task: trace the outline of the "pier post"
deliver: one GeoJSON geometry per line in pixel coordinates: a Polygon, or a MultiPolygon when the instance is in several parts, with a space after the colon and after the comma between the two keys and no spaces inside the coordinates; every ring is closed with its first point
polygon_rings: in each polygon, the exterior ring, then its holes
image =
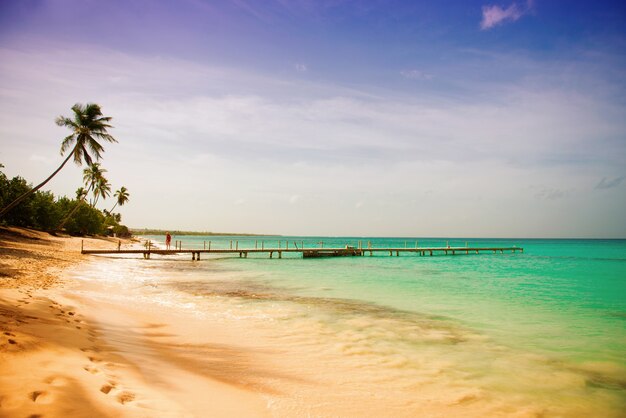
{"type": "Polygon", "coordinates": [[[238,239],[236,242],[236,250],[238,250],[238,239]]]}
{"type": "Polygon", "coordinates": [[[118,240],[118,251],[122,250],[121,249],[121,240],[118,240]]]}
{"type": "Polygon", "coordinates": [[[210,252],[211,249],[211,241],[209,241],[209,247],[208,248],[210,252]]]}
{"type": "Polygon", "coordinates": [[[396,251],[396,255],[398,258],[399,254],[399,251],[396,251]]]}
{"type": "Polygon", "coordinates": [[[242,258],[242,253],[240,250],[239,254],[239,258],[242,258]]]}
{"type": "Polygon", "coordinates": [[[84,240],[81,240],[81,254],[84,250],[84,240]]]}
{"type": "Polygon", "coordinates": [[[196,257],[197,261],[200,261],[200,252],[197,252],[196,257]]]}
{"type": "Polygon", "coordinates": [[[271,250],[269,253],[269,258],[272,259],[273,257],[273,253],[271,250]]]}
{"type": "Polygon", "coordinates": [[[280,251],[278,252],[279,256],[279,259],[283,258],[282,257],[282,251],[280,251]]]}
{"type": "Polygon", "coordinates": [[[192,251],[192,261],[195,261],[195,252],[192,251]]]}
{"type": "Polygon", "coordinates": [[[255,240],[255,251],[258,247],[258,240],[255,240]]]}
{"type": "Polygon", "coordinates": [[[248,256],[248,252],[244,252],[244,258],[247,258],[248,256]]]}
{"type": "Polygon", "coordinates": [[[393,251],[390,250],[390,256],[393,256],[393,251]]]}
{"type": "Polygon", "coordinates": [[[206,241],[203,241],[203,249],[207,250],[206,249],[206,241]]]}
{"type": "MultiPolygon", "coordinates": [[[[264,241],[262,241],[261,249],[264,250],[264,241]]],[[[271,256],[270,257],[271,259],[271,256]]]]}
{"type": "Polygon", "coordinates": [[[430,250],[430,256],[433,256],[433,252],[434,251],[430,250]]]}
{"type": "Polygon", "coordinates": [[[288,251],[289,247],[289,242],[287,239],[286,244],[286,248],[288,251]]]}
{"type": "Polygon", "coordinates": [[[233,242],[234,241],[230,240],[230,248],[232,251],[232,246],[233,242]]]}

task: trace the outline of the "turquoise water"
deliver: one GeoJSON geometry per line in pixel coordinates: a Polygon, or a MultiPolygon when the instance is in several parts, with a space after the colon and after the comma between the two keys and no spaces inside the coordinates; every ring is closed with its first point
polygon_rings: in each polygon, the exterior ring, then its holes
{"type": "MultiPolygon", "coordinates": [[[[267,255],[252,255],[244,259],[231,255],[195,263],[193,292],[202,294],[203,277],[208,278],[211,273],[206,266],[216,266],[239,273],[247,279],[238,283],[242,292],[229,292],[238,298],[271,305],[275,309],[277,303],[297,304],[302,312],[340,333],[352,331],[349,324],[360,314],[375,318],[378,334],[367,335],[371,345],[385,343],[402,347],[402,354],[409,359],[412,350],[425,354],[428,341],[404,335],[400,329],[411,330],[413,325],[430,321],[428,327],[452,331],[458,341],[477,339],[485,342],[478,348],[472,346],[451,355],[459,361],[462,357],[472,372],[485,367],[495,368],[501,352],[505,350],[507,359],[536,356],[541,359],[538,369],[549,363],[551,373],[573,370],[580,374],[582,383],[571,396],[599,396],[595,402],[612,405],[604,412],[619,416],[626,402],[626,240],[443,239],[338,238],[326,237],[185,237],[173,237],[183,242],[183,248],[204,248],[211,241],[211,248],[261,248],[294,245],[309,247],[342,247],[346,245],[385,247],[419,247],[466,246],[516,246],[524,248],[524,253],[516,253],[420,257],[412,252],[390,257],[388,253],[374,253],[375,256],[304,259],[294,253],[270,260],[267,255]],[[263,300],[258,293],[269,295],[263,300]]],[[[501,370],[492,372],[502,374],[501,386],[514,377],[501,370]]],[[[525,390],[531,393],[535,376],[527,381],[525,390]]],[[[161,242],[164,237],[147,237],[161,242]]],[[[207,289],[215,285],[206,281],[207,289]]]]}

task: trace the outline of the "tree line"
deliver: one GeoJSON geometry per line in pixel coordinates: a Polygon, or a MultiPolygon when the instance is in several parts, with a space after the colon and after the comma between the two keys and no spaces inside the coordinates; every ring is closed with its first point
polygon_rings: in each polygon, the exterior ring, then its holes
{"type": "Polygon", "coordinates": [[[77,103],[72,108],[72,117],[59,116],[56,120],[56,124],[71,129],[71,134],[64,138],[61,145],[61,156],[70,151],[59,167],[46,179],[34,187],[19,175],[10,179],[1,171],[4,166],[0,164],[0,220],[0,224],[28,227],[49,231],[65,231],[71,234],[89,235],[113,232],[120,237],[130,235],[128,228],[121,224],[121,214],[113,212],[116,207],[124,205],[129,199],[128,189],[122,187],[114,193],[115,201],[111,210],[98,210],[96,204],[110,196],[111,186],[105,176],[106,171],[99,162],[105,149],[100,142],[104,141],[113,143],[118,141],[107,132],[112,118],[103,116],[99,105],[91,103],[84,105],[77,103]],[[83,170],[84,187],[77,189],[75,198],[55,197],[51,191],[39,191],[46,184],[62,169],[71,158],[80,166],[84,163],[88,166],[83,170]]]}

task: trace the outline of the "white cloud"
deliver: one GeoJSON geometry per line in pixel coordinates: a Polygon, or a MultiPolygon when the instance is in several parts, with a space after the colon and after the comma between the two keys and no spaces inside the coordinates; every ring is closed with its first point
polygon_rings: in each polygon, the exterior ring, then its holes
{"type": "Polygon", "coordinates": [[[498,5],[482,6],[482,20],[480,24],[481,29],[487,30],[499,25],[503,24],[508,21],[516,21],[528,13],[529,13],[532,8],[532,2],[529,0],[526,5],[521,7],[514,3],[505,9],[498,5]]]}
{"type": "Polygon", "coordinates": [[[594,188],[600,190],[604,189],[608,189],[617,187],[622,183],[625,178],[626,180],[626,176],[622,176],[611,179],[608,179],[604,176],[601,181],[594,188]]]}
{"type": "Polygon", "coordinates": [[[296,63],[294,66],[296,70],[296,71],[301,72],[306,72],[308,71],[308,67],[306,64],[302,63],[296,63]]]}
{"type": "MultiPolygon", "coordinates": [[[[75,101],[92,100],[102,104],[105,114],[113,116],[114,134],[120,143],[107,145],[103,161],[115,189],[124,184],[131,191],[132,201],[122,209],[126,222],[132,226],[228,231],[317,234],[440,235],[543,235],[559,232],[544,229],[545,220],[585,226],[585,214],[594,214],[599,204],[583,194],[581,184],[587,184],[589,194],[602,176],[606,185],[623,175],[625,150],[622,138],[626,128],[622,110],[592,91],[561,90],[549,83],[468,85],[468,90],[480,90],[480,96],[459,99],[425,94],[417,98],[387,92],[371,96],[326,84],[300,83],[175,60],[128,56],[108,51],[81,52],[66,50],[19,52],[0,50],[0,159],[7,169],[34,182],[49,175],[49,168],[28,159],[33,154],[61,160],[58,150],[65,131],[54,124],[54,116],[67,113],[75,101]],[[555,180],[541,189],[528,190],[528,184],[544,184],[546,178],[555,180]],[[309,217],[319,220],[315,225],[301,222],[309,217]],[[46,72],[28,70],[46,67],[46,72]]],[[[56,193],[72,195],[81,182],[79,169],[67,168],[48,185],[56,193]]],[[[624,230],[624,220],[613,216],[596,216],[607,236],[624,230]]],[[[625,208],[623,193],[595,193],[606,207],[625,208]]],[[[583,234],[575,229],[563,229],[574,236],[583,234]]],[[[536,78],[541,78],[541,67],[537,65],[536,78]]]]}
{"type": "Polygon", "coordinates": [[[404,78],[416,80],[431,80],[433,79],[433,75],[422,71],[413,69],[414,70],[404,70],[400,71],[400,73],[404,78]]]}

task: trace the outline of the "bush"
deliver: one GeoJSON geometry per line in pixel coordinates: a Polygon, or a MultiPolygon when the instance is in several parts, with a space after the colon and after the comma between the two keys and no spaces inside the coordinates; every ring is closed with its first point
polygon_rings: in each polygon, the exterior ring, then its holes
{"type": "MultiPolygon", "coordinates": [[[[9,225],[27,227],[33,226],[34,211],[32,205],[34,195],[27,198],[10,212],[5,215],[3,222],[9,225]]],[[[17,176],[9,180],[6,177],[2,188],[2,193],[3,206],[7,205],[17,198],[31,189],[30,185],[21,177],[17,176]]]]}
{"type": "Polygon", "coordinates": [[[67,222],[64,227],[68,233],[74,235],[93,235],[105,233],[104,216],[101,211],[88,205],[83,201],[77,202],[80,206],[67,222]]]}
{"type": "Polygon", "coordinates": [[[31,203],[32,216],[32,227],[43,230],[54,230],[60,223],[62,214],[60,205],[56,202],[53,194],[49,191],[43,192],[37,192],[35,193],[31,203]]]}
{"type": "MultiPolygon", "coordinates": [[[[110,230],[106,227],[111,226],[114,233],[118,236],[123,237],[130,236],[130,232],[126,226],[120,224],[122,217],[118,214],[111,214],[105,211],[106,216],[99,210],[88,205],[84,200],[70,199],[64,196],[56,199],[53,193],[48,191],[37,191],[28,197],[0,220],[0,224],[32,228],[49,231],[55,231],[64,219],[69,216],[65,224],[65,230],[72,235],[88,235],[105,234],[110,230]]],[[[0,208],[5,207],[23,194],[32,189],[32,185],[28,184],[26,180],[19,176],[9,179],[0,169],[0,204],[0,208]]],[[[4,168],[0,163],[0,168],[4,168]]]]}

